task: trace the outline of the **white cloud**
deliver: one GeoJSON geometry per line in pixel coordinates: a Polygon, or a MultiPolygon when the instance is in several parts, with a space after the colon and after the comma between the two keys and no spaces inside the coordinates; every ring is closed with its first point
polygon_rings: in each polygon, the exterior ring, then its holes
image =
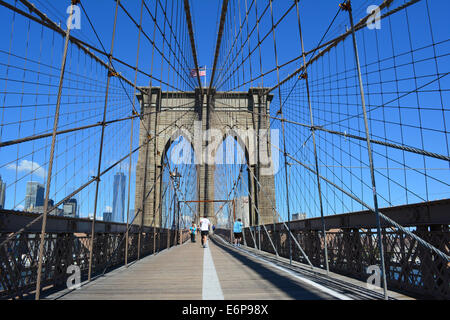
{"type": "Polygon", "coordinates": [[[37,163],[32,161],[26,160],[21,160],[18,165],[16,164],[9,164],[6,168],[12,170],[16,170],[19,172],[23,172],[32,173],[32,174],[44,179],[45,177],[46,179],[46,170],[43,168],[37,163]]]}
{"type": "Polygon", "coordinates": [[[106,206],[105,208],[105,212],[112,212],[112,207],[110,206],[106,206]]]}

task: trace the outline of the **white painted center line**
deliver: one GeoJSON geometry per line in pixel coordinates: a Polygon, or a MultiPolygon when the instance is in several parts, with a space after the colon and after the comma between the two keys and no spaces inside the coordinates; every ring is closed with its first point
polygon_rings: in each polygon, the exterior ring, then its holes
{"type": "Polygon", "coordinates": [[[224,300],[223,294],[217,274],[214,264],[211,252],[208,244],[208,247],[204,249],[203,270],[203,276],[202,299],[204,300],[224,300]]]}

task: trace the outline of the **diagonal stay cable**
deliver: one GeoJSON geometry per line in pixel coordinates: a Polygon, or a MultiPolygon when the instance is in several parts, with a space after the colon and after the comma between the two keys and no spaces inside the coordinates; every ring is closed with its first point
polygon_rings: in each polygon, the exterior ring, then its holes
{"type": "MultiPolygon", "coordinates": [[[[138,215],[142,210],[142,205],[135,214],[126,231],[122,237],[120,241],[113,252],[109,258],[105,267],[102,273],[102,277],[106,272],[107,268],[110,266],[111,262],[119,250],[123,242],[127,237],[127,233],[132,229],[133,223],[138,216],[138,215]]],[[[164,165],[160,173],[150,189],[147,193],[145,197],[144,201],[149,197],[150,193],[151,193],[161,177],[162,177],[163,171],[167,164],[164,164],[164,165]]]]}
{"type": "Polygon", "coordinates": [[[187,22],[190,41],[192,53],[196,70],[197,77],[200,90],[200,92],[204,92],[203,91],[200,79],[199,67],[197,57],[194,34],[192,23],[192,19],[191,15],[190,10],[189,0],[184,0],[184,6],[186,18],[186,22],[187,22]]]}
{"type": "MultiPolygon", "coordinates": [[[[129,151],[126,155],[117,161],[100,173],[99,177],[94,177],[76,190],[65,197],[48,210],[48,214],[53,211],[67,200],[73,197],[92,183],[96,181],[101,177],[118,165],[123,161],[129,157],[129,151]]],[[[186,112],[174,121],[159,132],[154,136],[147,136],[147,141],[146,141],[132,151],[133,154],[144,146],[145,146],[169,128],[186,115],[190,111],[186,111],[186,112]]],[[[43,217],[43,214],[39,214],[36,218],[22,228],[16,232],[8,236],[0,245],[0,247],[4,246],[7,243],[13,239],[14,237],[23,232],[37,222],[43,217]]]]}
{"type": "MultiPolygon", "coordinates": [[[[91,27],[95,35],[103,50],[106,52],[106,50],[89,16],[83,5],[82,1],[80,1],[80,4],[83,11],[86,16],[91,27]]],[[[138,113],[136,110],[133,99],[131,99],[127,90],[126,90],[120,77],[119,78],[121,85],[129,100],[132,104],[133,112],[138,113]]],[[[110,64],[115,74],[118,74],[111,59],[110,60],[110,64]]],[[[110,58],[113,57],[111,53],[110,58]]],[[[146,129],[147,133],[148,135],[148,129],[147,131],[146,129]]],[[[134,83],[133,86],[135,87],[134,83]]]]}
{"type": "MultiPolygon", "coordinates": [[[[433,251],[437,254],[442,258],[448,262],[450,262],[450,257],[437,248],[427,242],[421,238],[411,232],[396,222],[380,212],[379,213],[381,218],[390,224],[394,226],[408,235],[414,239],[427,248],[433,251]]],[[[335,184],[331,181],[321,175],[319,175],[320,178],[337,189],[345,194],[365,207],[370,211],[375,212],[375,210],[370,206],[353,194],[343,189],[335,184]]],[[[316,174],[316,171],[308,166],[297,159],[288,154],[287,155],[288,157],[299,164],[303,167],[308,170],[314,174],[316,174]]],[[[276,145],[270,144],[274,147],[280,152],[283,152],[276,145]]]]}
{"type": "MultiPolygon", "coordinates": [[[[402,226],[379,211],[379,213],[381,218],[390,224],[394,226],[417,241],[424,246],[429,249],[433,251],[446,261],[450,263],[450,257],[437,248],[427,242],[402,226]]],[[[319,175],[320,178],[362,205],[372,212],[375,212],[373,208],[364,202],[353,194],[343,189],[321,175],[319,175]]],[[[300,161],[287,153],[288,157],[302,166],[314,174],[317,172],[300,161]]],[[[268,198],[272,205],[273,210],[281,217],[274,207],[272,202],[265,192],[263,187],[252,171],[251,169],[250,171],[265,195],[268,198]]],[[[280,152],[284,152],[279,148],[270,142],[270,144],[280,152]]],[[[296,241],[295,236],[294,239],[296,241]]]]}
{"type": "MultiPolygon", "coordinates": [[[[328,33],[328,32],[334,23],[336,19],[341,11],[341,7],[340,6],[337,12],[326,30],[318,44],[314,50],[309,61],[304,65],[309,65],[317,50],[318,46],[319,48],[322,42],[325,38],[328,33]]],[[[284,101],[280,107],[280,111],[281,110],[291,95],[297,84],[300,79],[302,79],[302,76],[298,76],[296,80],[294,84],[293,84],[289,93],[287,94],[285,99],[284,100],[284,101]]],[[[304,76],[308,76],[306,73],[304,76]]]]}
{"type": "Polygon", "coordinates": [[[214,60],[211,78],[209,87],[208,91],[208,95],[209,95],[213,85],[216,72],[217,65],[219,57],[222,40],[223,32],[225,24],[225,20],[228,7],[228,0],[223,0],[222,4],[221,15],[218,34],[216,43],[214,60]]]}
{"type": "MultiPolygon", "coordinates": [[[[259,180],[254,173],[250,166],[248,167],[250,172],[251,172],[253,177],[258,184],[261,189],[266,197],[269,201],[272,207],[272,211],[277,214],[279,219],[281,219],[284,226],[289,233],[296,245],[299,249],[301,252],[303,256],[307,261],[311,268],[315,268],[314,267],[310,260],[308,256],[305,252],[300,244],[292,233],[289,227],[281,217],[281,216],[277,210],[276,210],[271,198],[265,193],[259,181],[259,180]]],[[[225,127],[223,120],[217,115],[216,116],[217,118],[221,124],[225,127]]],[[[259,133],[256,133],[258,136],[259,137],[259,133]]]]}
{"type": "MultiPolygon", "coordinates": [[[[316,55],[311,58],[309,63],[312,63],[317,60],[333,48],[339,43],[346,39],[352,32],[351,30],[347,30],[346,32],[339,36],[333,39],[326,42],[319,47],[314,49],[315,50],[325,47],[326,48],[322,50],[316,55]]],[[[308,63],[306,66],[303,65],[285,78],[278,84],[267,90],[266,94],[270,93],[282,85],[295,76],[307,67],[308,67],[308,63]]],[[[380,17],[380,21],[385,18],[395,13],[422,0],[410,0],[409,2],[405,3],[399,7],[390,11],[386,13],[380,17]]],[[[358,31],[362,29],[366,26],[367,21],[373,16],[373,13],[369,13],[369,14],[360,20],[355,26],[354,30],[358,31]]],[[[379,9],[381,10],[387,7],[391,4],[392,0],[385,0],[379,5],[379,9]]],[[[306,53],[312,52],[312,50],[308,52],[306,53]]],[[[302,56],[297,57],[301,58],[302,56]]]]}
{"type": "MultiPolygon", "coordinates": [[[[39,10],[31,3],[27,0],[18,0],[23,4],[24,4],[31,13],[36,13],[39,18],[38,18],[24,11],[17,8],[2,0],[0,0],[0,5],[1,5],[31,20],[43,25],[48,28],[64,36],[66,33],[60,26],[50,19],[44,13],[39,10]]],[[[109,71],[112,71],[104,61],[94,54],[91,50],[92,50],[103,55],[108,56],[106,52],[92,46],[71,35],[70,34],[69,40],[76,45],[88,55],[104,67],[109,71]]],[[[128,84],[132,86],[133,84],[132,82],[120,74],[116,75],[128,84]]]]}

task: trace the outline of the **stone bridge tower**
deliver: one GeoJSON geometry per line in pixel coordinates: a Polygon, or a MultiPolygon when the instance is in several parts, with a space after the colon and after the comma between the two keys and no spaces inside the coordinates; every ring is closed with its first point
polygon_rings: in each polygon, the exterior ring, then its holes
{"type": "MultiPolygon", "coordinates": [[[[140,149],[136,171],[135,212],[139,211],[134,223],[139,224],[143,216],[144,225],[160,226],[162,219],[162,174],[164,155],[172,143],[181,135],[189,141],[194,151],[197,174],[197,188],[198,200],[214,200],[215,156],[218,148],[227,136],[233,135],[244,151],[249,171],[246,183],[249,188],[249,213],[251,225],[272,223],[279,221],[273,208],[275,204],[274,175],[278,169],[278,159],[272,157],[271,138],[273,143],[278,142],[278,135],[270,131],[270,118],[262,115],[270,115],[270,105],[273,95],[263,95],[267,88],[252,88],[247,92],[218,92],[212,91],[209,95],[201,93],[199,89],[194,92],[162,92],[160,88],[141,88],[147,93],[138,95],[141,107],[141,119],[139,139],[139,146],[143,145],[148,132],[152,140],[140,149]],[[258,220],[258,211],[261,220],[258,220]],[[257,181],[264,187],[262,189],[257,181]]],[[[199,216],[208,216],[212,222],[216,223],[213,203],[199,203],[199,216]]]]}

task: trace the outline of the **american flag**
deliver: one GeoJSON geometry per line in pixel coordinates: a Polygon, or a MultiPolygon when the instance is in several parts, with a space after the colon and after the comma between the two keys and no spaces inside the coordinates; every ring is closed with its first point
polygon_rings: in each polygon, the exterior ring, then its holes
{"type": "MultiPolygon", "coordinates": [[[[196,69],[191,69],[190,76],[193,77],[197,77],[197,73],[196,69]]],[[[206,69],[204,70],[199,69],[199,75],[200,77],[205,76],[206,76],[206,69]]]]}

